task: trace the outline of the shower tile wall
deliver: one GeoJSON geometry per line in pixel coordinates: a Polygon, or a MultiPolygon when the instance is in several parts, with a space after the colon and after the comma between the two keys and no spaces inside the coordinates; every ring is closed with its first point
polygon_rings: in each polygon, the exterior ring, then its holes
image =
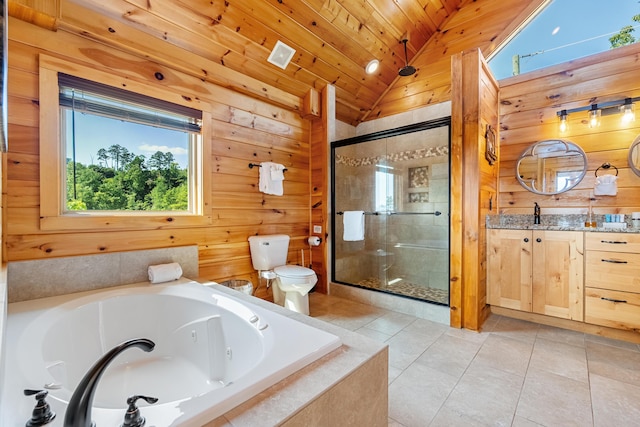
{"type": "MultiPolygon", "coordinates": [[[[401,278],[415,285],[447,290],[449,286],[449,276],[448,272],[449,258],[449,219],[447,214],[449,201],[449,170],[448,159],[444,158],[445,163],[434,163],[430,165],[430,176],[428,189],[429,197],[429,203],[414,203],[405,205],[404,212],[410,212],[414,211],[429,212],[441,211],[443,215],[397,215],[389,217],[389,222],[387,240],[388,250],[395,253],[393,266],[387,273],[387,279],[401,278]]],[[[435,161],[442,161],[442,158],[436,158],[435,161]]]]}

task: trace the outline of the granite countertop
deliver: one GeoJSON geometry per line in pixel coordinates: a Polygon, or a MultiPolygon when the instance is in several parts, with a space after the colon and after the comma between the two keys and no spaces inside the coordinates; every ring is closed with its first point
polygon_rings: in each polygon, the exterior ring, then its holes
{"type": "Polygon", "coordinates": [[[611,228],[604,226],[605,222],[605,215],[594,215],[593,218],[597,223],[597,227],[584,227],[586,215],[541,215],[541,224],[534,224],[534,219],[533,215],[521,214],[523,215],[486,215],[486,228],[491,229],[511,229],[534,230],[576,231],[597,232],[639,233],[640,229],[634,228],[631,225],[630,215],[625,215],[626,224],[626,228],[611,228]]]}

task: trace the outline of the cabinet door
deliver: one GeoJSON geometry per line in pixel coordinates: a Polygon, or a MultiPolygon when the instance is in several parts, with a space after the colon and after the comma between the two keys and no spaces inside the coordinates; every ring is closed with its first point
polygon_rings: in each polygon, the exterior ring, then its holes
{"type": "Polygon", "coordinates": [[[583,232],[571,231],[533,231],[533,312],[546,315],[579,321],[583,321],[584,309],[583,277],[584,253],[584,245],[583,232]]]}
{"type": "Polygon", "coordinates": [[[487,269],[487,300],[489,304],[512,309],[527,311],[531,311],[531,273],[532,259],[531,255],[532,245],[531,231],[523,230],[490,229],[488,235],[487,258],[488,262],[487,269]]]}

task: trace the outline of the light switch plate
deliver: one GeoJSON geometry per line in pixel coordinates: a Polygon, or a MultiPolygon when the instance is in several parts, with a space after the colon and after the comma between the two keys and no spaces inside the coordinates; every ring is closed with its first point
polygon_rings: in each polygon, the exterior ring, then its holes
{"type": "Polygon", "coordinates": [[[322,226],[320,225],[314,225],[313,228],[313,233],[316,234],[321,234],[322,232],[322,226]]]}

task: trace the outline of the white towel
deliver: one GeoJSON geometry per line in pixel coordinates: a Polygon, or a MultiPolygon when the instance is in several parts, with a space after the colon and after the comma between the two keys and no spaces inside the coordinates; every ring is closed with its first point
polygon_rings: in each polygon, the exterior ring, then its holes
{"type": "Polygon", "coordinates": [[[365,216],[363,211],[345,211],[343,215],[343,228],[344,226],[343,239],[345,241],[360,241],[364,240],[365,216]]]}
{"type": "Polygon", "coordinates": [[[181,267],[179,263],[174,262],[165,264],[153,265],[148,267],[148,271],[149,281],[153,284],[161,283],[176,280],[182,276],[182,271],[181,267]]]}
{"type": "Polygon", "coordinates": [[[606,174],[596,178],[594,188],[594,195],[613,196],[617,195],[617,182],[618,177],[610,174],[606,174]]]}
{"type": "Polygon", "coordinates": [[[284,175],[283,175],[284,166],[280,164],[269,162],[262,162],[260,167],[259,184],[259,190],[266,194],[283,196],[283,185],[284,175]],[[275,176],[279,178],[279,174],[282,174],[282,179],[272,179],[272,172],[275,172],[275,176]]]}
{"type": "Polygon", "coordinates": [[[284,173],[285,167],[281,164],[273,163],[275,164],[272,164],[270,169],[271,179],[273,181],[283,181],[284,179],[284,173]]]}

